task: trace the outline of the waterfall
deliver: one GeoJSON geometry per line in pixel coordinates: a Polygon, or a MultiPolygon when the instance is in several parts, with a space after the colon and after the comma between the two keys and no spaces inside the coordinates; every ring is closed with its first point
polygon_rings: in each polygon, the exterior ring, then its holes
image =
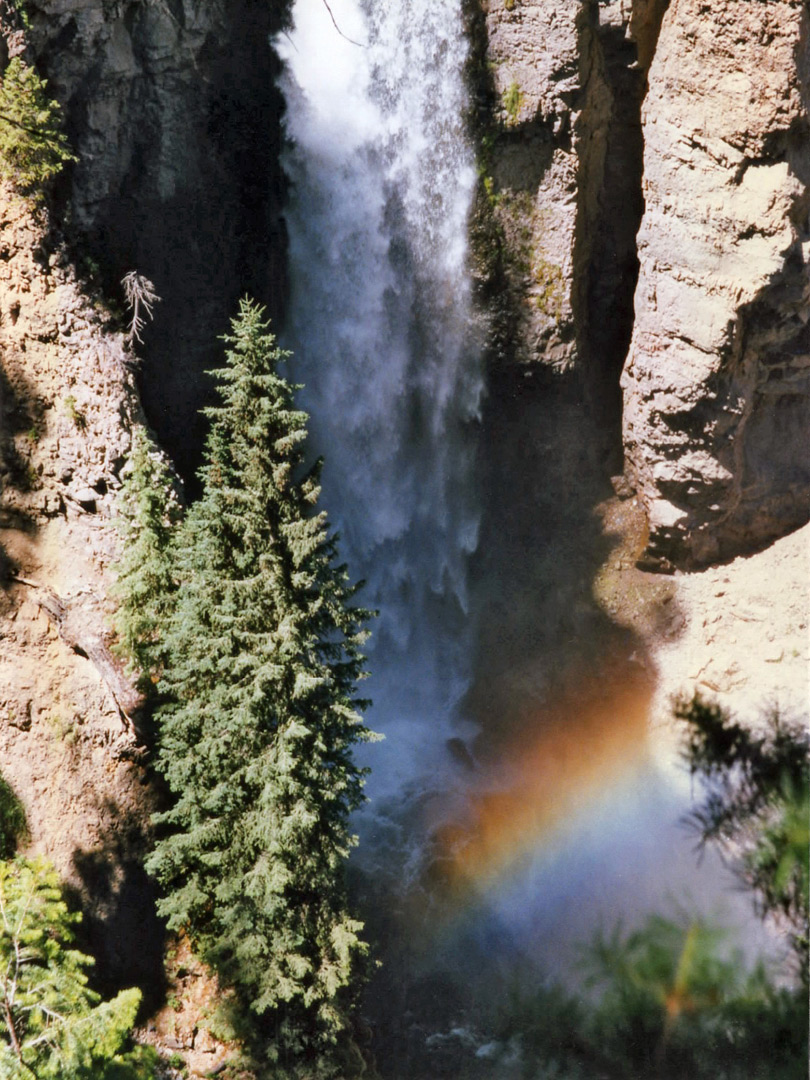
{"type": "Polygon", "coordinates": [[[370,795],[377,801],[436,781],[468,677],[465,564],[476,545],[478,517],[473,482],[474,437],[482,386],[467,267],[466,226],[475,184],[475,162],[465,131],[463,72],[467,49],[458,0],[330,0],[298,0],[293,9],[294,29],[275,43],[285,65],[281,85],[286,98],[289,148],[283,161],[292,186],[286,217],[290,242],[291,293],[284,342],[294,353],[291,372],[305,387],[300,400],[310,414],[313,444],[325,457],[323,502],[341,536],[341,553],[354,577],[366,579],[361,602],[379,610],[369,651],[371,712],[367,721],[387,738],[371,752],[370,795]]]}

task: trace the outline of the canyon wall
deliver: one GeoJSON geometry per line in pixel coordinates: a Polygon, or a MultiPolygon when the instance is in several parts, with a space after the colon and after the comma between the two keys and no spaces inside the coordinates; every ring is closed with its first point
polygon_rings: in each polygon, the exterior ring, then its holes
{"type": "Polygon", "coordinates": [[[707,4],[694,0],[624,0],[562,4],[553,0],[493,0],[485,5],[486,47],[478,83],[488,83],[491,122],[484,137],[482,215],[490,229],[477,228],[478,250],[488,252],[492,333],[494,368],[517,363],[527,373],[573,371],[588,406],[588,440],[603,441],[604,462],[616,473],[625,467],[621,490],[637,490],[651,529],[644,566],[661,569],[722,559],[760,546],[805,522],[810,512],[810,466],[808,462],[808,191],[808,10],[802,0],[707,4]]]}
{"type": "Polygon", "coordinates": [[[630,340],[638,265],[635,240],[644,207],[641,189],[643,150],[641,111],[648,67],[654,52],[666,0],[639,0],[634,7],[620,2],[606,5],[587,0],[565,4],[555,0],[495,0],[485,5],[484,53],[478,81],[488,83],[489,123],[484,125],[482,165],[487,206],[479,205],[479,216],[491,221],[489,232],[478,230],[489,242],[477,244],[497,266],[493,343],[495,367],[517,362],[528,373],[539,366],[558,375],[573,371],[591,411],[594,440],[604,437],[613,466],[620,468],[618,446],[621,405],[618,378],[630,340]]]}
{"type": "Polygon", "coordinates": [[[163,301],[156,307],[154,326],[144,338],[141,391],[147,415],[184,476],[191,477],[198,463],[202,429],[197,413],[209,389],[203,373],[218,363],[218,336],[226,331],[240,296],[247,292],[268,305],[272,318],[280,316],[285,288],[285,248],[280,210],[285,187],[279,163],[281,99],[274,82],[278,66],[268,38],[282,26],[289,4],[284,0],[256,3],[251,0],[118,0],[80,4],[64,0],[26,0],[26,31],[10,35],[10,50],[33,60],[64,108],[70,140],[79,159],[59,189],[60,209],[73,249],[97,275],[109,296],[121,300],[120,278],[133,268],[151,279],[163,301]]]}
{"type": "Polygon", "coordinates": [[[160,985],[162,932],[154,913],[152,888],[141,866],[146,843],[143,827],[154,804],[134,723],[140,702],[110,650],[108,584],[104,571],[116,551],[111,521],[133,424],[142,418],[133,380],[132,357],[97,291],[92,295],[71,264],[69,253],[40,210],[33,219],[27,206],[5,186],[0,191],[0,537],[2,555],[0,605],[0,771],[24,805],[33,850],[51,857],[65,882],[84,901],[86,942],[97,956],[102,980],[126,979],[149,988],[160,985]]]}
{"type": "Polygon", "coordinates": [[[651,555],[678,562],[710,563],[760,546],[802,524],[810,511],[810,330],[809,228],[810,134],[806,109],[810,92],[809,13],[803,0],[704,4],[697,0],[672,0],[650,71],[650,88],[643,111],[645,213],[638,240],[640,264],[632,344],[623,377],[625,446],[629,473],[649,513],[651,555]]]}
{"type": "Polygon", "coordinates": [[[140,727],[140,701],[112,650],[110,567],[116,556],[115,506],[135,424],[149,421],[185,475],[193,475],[202,443],[197,413],[208,392],[203,372],[215,364],[239,295],[249,290],[278,314],[284,292],[284,243],[279,214],[284,185],[279,167],[280,109],[269,37],[283,21],[285,5],[230,2],[44,2],[0,3],[1,54],[21,57],[48,79],[48,92],[60,101],[76,163],[68,167],[44,203],[26,199],[6,185],[0,193],[0,771],[25,806],[32,850],[48,855],[85,913],[83,944],[98,958],[97,975],[108,986],[140,984],[153,1006],[164,984],[163,930],[155,914],[153,888],[142,868],[151,814],[160,801],[140,727]],[[126,339],[120,278],[132,268],[150,277],[162,299],[135,350],[126,339]]]}

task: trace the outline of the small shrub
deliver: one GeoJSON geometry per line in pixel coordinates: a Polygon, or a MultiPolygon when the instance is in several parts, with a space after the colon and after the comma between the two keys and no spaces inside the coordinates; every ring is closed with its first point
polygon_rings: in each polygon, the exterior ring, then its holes
{"type": "Polygon", "coordinates": [[[26,0],[8,0],[9,6],[18,16],[23,29],[27,30],[30,29],[30,17],[27,8],[26,0]]]}
{"type": "Polygon", "coordinates": [[[11,182],[22,191],[29,193],[40,188],[59,173],[67,162],[77,160],[70,150],[62,125],[60,105],[45,94],[47,82],[39,77],[34,69],[27,66],[16,56],[10,61],[0,84],[0,177],[11,182]]]}
{"type": "Polygon", "coordinates": [[[534,281],[539,290],[534,296],[534,302],[536,307],[550,317],[559,318],[562,313],[565,296],[565,280],[561,267],[542,258],[536,258],[532,267],[534,281]]]}
{"type": "Polygon", "coordinates": [[[67,395],[63,402],[63,407],[66,414],[72,421],[79,430],[85,430],[87,425],[86,418],[82,412],[78,409],[75,397],[72,395],[67,395]]]}
{"type": "Polygon", "coordinates": [[[512,82],[503,95],[502,101],[503,107],[506,113],[509,123],[513,125],[517,123],[519,115],[524,99],[524,95],[519,86],[516,82],[512,82]]]}
{"type": "Polygon", "coordinates": [[[40,475],[35,466],[31,462],[27,462],[23,468],[19,483],[20,489],[25,492],[30,493],[41,489],[41,482],[40,475]]]}
{"type": "Polygon", "coordinates": [[[122,990],[112,1001],[104,1001],[87,985],[92,959],[74,948],[74,927],[81,915],[70,913],[62,897],[59,879],[53,867],[42,859],[26,860],[0,861],[0,909],[3,921],[0,936],[0,968],[5,973],[0,988],[0,1076],[13,1080],[35,1077],[39,1080],[144,1080],[155,1075],[156,1053],[149,1047],[130,1047],[130,1035],[142,994],[136,989],[122,990]]]}
{"type": "Polygon", "coordinates": [[[12,857],[20,842],[27,837],[27,826],[24,809],[12,788],[2,776],[0,776],[0,858],[5,859],[12,857]]]}

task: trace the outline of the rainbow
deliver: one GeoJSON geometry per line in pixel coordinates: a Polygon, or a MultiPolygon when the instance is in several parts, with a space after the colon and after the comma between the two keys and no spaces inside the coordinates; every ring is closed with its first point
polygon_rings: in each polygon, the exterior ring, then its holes
{"type": "Polygon", "coordinates": [[[505,879],[518,873],[545,848],[556,847],[606,798],[630,787],[648,758],[648,714],[651,691],[649,678],[624,672],[610,679],[600,679],[597,687],[568,694],[553,706],[524,711],[515,725],[519,732],[501,745],[477,775],[462,810],[434,825],[438,859],[450,905],[468,903],[470,892],[481,895],[499,887],[505,879]]]}

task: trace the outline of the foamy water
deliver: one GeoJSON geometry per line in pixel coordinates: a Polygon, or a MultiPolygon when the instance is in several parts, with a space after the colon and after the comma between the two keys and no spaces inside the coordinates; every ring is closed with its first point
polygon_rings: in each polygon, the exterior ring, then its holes
{"type": "Polygon", "coordinates": [[[292,144],[283,162],[293,184],[288,213],[292,294],[284,341],[295,353],[293,372],[306,386],[301,403],[310,411],[314,445],[325,453],[324,501],[341,535],[341,552],[355,577],[367,579],[362,602],[380,610],[371,645],[370,724],[386,734],[386,744],[371,751],[374,773],[369,790],[374,799],[435,778],[468,678],[468,632],[463,615],[466,604],[466,560],[476,546],[478,517],[472,477],[473,437],[483,381],[473,330],[466,244],[467,220],[475,183],[474,159],[463,125],[465,97],[461,74],[467,50],[457,0],[417,0],[406,5],[337,0],[330,4],[341,35],[323,3],[301,0],[294,8],[294,30],[276,43],[287,67],[281,83],[288,103],[287,132],[292,144]]]}

